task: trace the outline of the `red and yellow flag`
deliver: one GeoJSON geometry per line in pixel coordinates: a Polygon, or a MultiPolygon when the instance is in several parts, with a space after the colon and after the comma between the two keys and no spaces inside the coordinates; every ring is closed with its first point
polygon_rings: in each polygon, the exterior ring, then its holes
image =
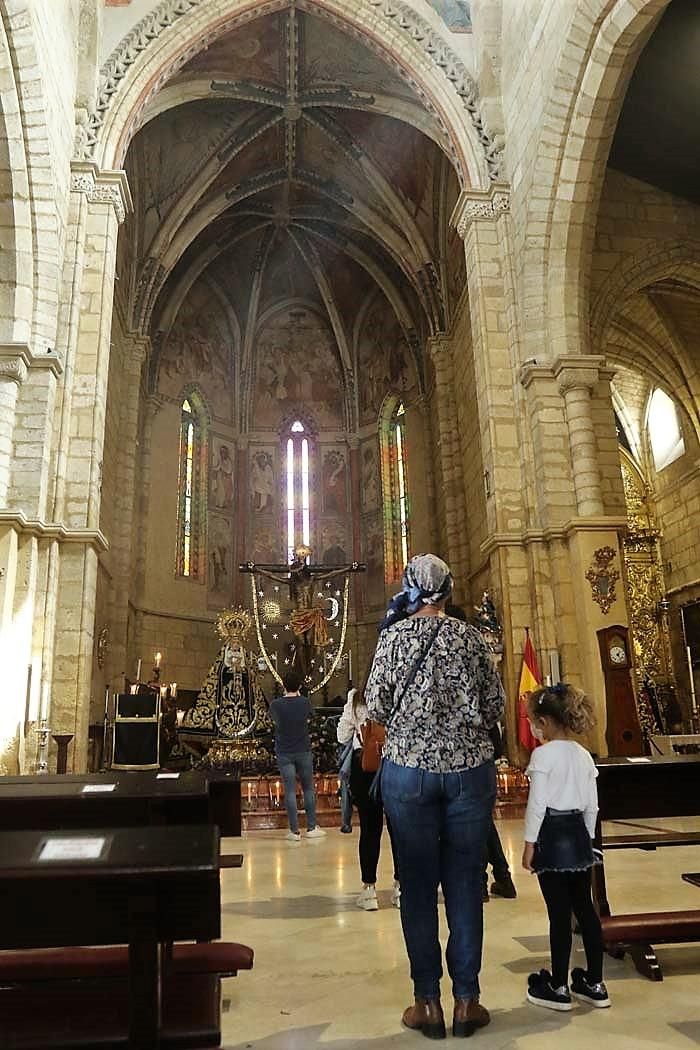
{"type": "Polygon", "coordinates": [[[531,732],[527,714],[527,703],[530,693],[541,686],[542,681],[536,654],[529,635],[529,631],[526,627],[526,635],[519,687],[518,702],[518,737],[520,744],[531,753],[539,743],[531,732]]]}

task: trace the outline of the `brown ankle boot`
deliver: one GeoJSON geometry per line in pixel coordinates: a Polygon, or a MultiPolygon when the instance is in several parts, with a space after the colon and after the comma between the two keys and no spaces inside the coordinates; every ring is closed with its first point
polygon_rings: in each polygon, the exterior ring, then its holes
{"type": "Polygon", "coordinates": [[[469,1037],[479,1028],[484,1027],[490,1023],[490,1015],[487,1009],[481,1005],[478,998],[470,999],[455,999],[452,1034],[456,1037],[469,1037]]]}
{"type": "Polygon", "coordinates": [[[402,1018],[403,1025],[409,1029],[421,1031],[424,1036],[431,1039],[446,1039],[446,1032],[443,1011],[439,999],[427,1000],[416,996],[414,1005],[406,1009],[402,1018]]]}

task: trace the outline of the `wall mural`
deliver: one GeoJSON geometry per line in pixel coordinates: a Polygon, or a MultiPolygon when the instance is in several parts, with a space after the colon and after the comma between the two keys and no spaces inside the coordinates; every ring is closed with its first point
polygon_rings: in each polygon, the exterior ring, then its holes
{"type": "Polygon", "coordinates": [[[325,522],[320,529],[320,536],[321,562],[325,565],[336,565],[348,563],[351,559],[349,553],[350,544],[348,543],[346,523],[341,520],[325,522]]]}
{"type": "Polygon", "coordinates": [[[251,451],[249,471],[251,504],[254,514],[274,513],[277,505],[277,499],[275,469],[275,449],[257,449],[251,451]]]}
{"type": "Polygon", "coordinates": [[[343,393],[341,373],[334,350],[335,342],[330,330],[316,315],[302,309],[290,308],[275,315],[263,328],[257,338],[257,373],[253,399],[253,414],[250,421],[251,430],[277,428],[287,416],[305,406],[312,412],[319,429],[333,429],[343,426],[343,393]]]}
{"type": "Polygon", "coordinates": [[[384,606],[385,600],[384,567],[384,526],[381,512],[370,516],[366,516],[363,521],[363,560],[367,566],[367,571],[364,581],[366,607],[376,609],[384,606]]]}
{"type": "Polygon", "coordinates": [[[416,377],[408,346],[399,323],[388,301],[382,296],[378,296],[368,310],[363,322],[358,343],[358,364],[360,411],[360,422],[364,424],[377,420],[380,408],[388,393],[397,393],[405,397],[417,388],[416,377]]]}
{"type": "Polygon", "coordinates": [[[348,476],[346,457],[344,451],[339,449],[334,449],[323,452],[322,475],[322,505],[324,513],[343,515],[348,512],[348,496],[347,492],[348,476]]]}
{"type": "Polygon", "coordinates": [[[231,340],[227,322],[218,299],[205,285],[200,283],[194,287],[180,311],[166,342],[159,360],[158,391],[167,396],[178,398],[187,382],[196,382],[203,393],[212,414],[227,421],[231,419],[231,395],[233,372],[230,350],[231,340]]]}
{"type": "Polygon", "coordinates": [[[469,0],[428,0],[429,5],[440,15],[449,30],[456,33],[471,32],[472,28],[469,0]]]}
{"type": "Polygon", "coordinates": [[[230,599],[233,584],[232,577],[232,523],[230,519],[219,514],[210,512],[208,524],[208,588],[209,598],[214,600],[209,604],[224,604],[230,599]]]}
{"type": "Polygon", "coordinates": [[[232,510],[234,501],[234,461],[231,441],[212,435],[211,440],[211,459],[209,479],[210,483],[210,505],[219,510],[232,510]]]}
{"type": "Polygon", "coordinates": [[[381,484],[377,439],[374,438],[363,443],[361,449],[361,483],[362,509],[366,511],[379,509],[381,484]]]}

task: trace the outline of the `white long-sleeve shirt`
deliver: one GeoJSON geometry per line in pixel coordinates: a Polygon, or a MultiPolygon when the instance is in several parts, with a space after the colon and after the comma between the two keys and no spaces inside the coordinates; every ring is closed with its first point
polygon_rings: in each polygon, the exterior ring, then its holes
{"type": "Polygon", "coordinates": [[[594,837],[598,807],[596,779],[598,773],[590,753],[577,742],[568,740],[553,740],[537,748],[533,753],[526,773],[530,780],[530,787],[525,819],[525,842],[536,843],[548,807],[559,810],[581,810],[590,836],[594,837]]]}
{"type": "Polygon", "coordinates": [[[337,738],[339,743],[345,744],[352,739],[354,751],[363,747],[359,729],[368,721],[369,716],[367,706],[363,701],[359,701],[357,705],[353,705],[354,692],[347,701],[337,725],[337,738]]]}

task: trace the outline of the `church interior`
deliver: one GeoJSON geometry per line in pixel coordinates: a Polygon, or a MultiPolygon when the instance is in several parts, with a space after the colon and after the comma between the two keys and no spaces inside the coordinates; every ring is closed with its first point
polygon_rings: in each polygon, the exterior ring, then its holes
{"type": "Polygon", "coordinates": [[[369,1050],[421,1042],[399,1024],[409,982],[386,833],[382,841],[376,916],[357,909],[359,818],[347,814],[336,729],[350,691],[366,685],[383,616],[412,556],[434,551],[453,572],[452,603],[483,639],[506,692],[494,816],[518,898],[485,894],[482,990],[493,1020],[478,1042],[496,1048],[610,1043],[649,1050],[700,1044],[700,532],[700,8],[695,0],[0,0],[0,650],[4,678],[0,730],[0,881],[13,918],[0,938],[0,1045],[11,1050],[137,1047],[369,1050]],[[598,765],[600,876],[593,881],[613,1010],[542,1015],[524,1002],[524,981],[548,961],[547,917],[534,878],[519,866],[533,740],[526,711],[531,689],[568,681],[591,697],[597,722],[581,739],[598,765]],[[319,841],[287,842],[287,807],[269,708],[292,671],[309,699],[319,841]]]}

